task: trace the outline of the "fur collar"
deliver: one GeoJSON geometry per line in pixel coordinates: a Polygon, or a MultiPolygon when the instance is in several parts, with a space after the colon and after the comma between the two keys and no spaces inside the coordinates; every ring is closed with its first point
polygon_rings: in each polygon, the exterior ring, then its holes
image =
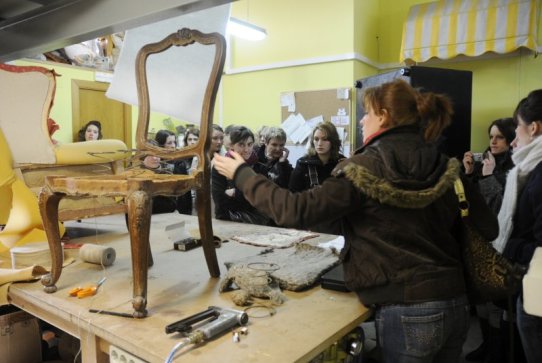
{"type": "Polygon", "coordinates": [[[424,208],[439,198],[448,190],[453,187],[454,181],[458,178],[460,167],[460,163],[455,159],[449,159],[445,171],[434,186],[421,190],[411,190],[399,189],[386,180],[374,175],[366,168],[357,164],[351,163],[345,166],[343,170],[346,177],[361,191],[369,197],[376,200],[380,203],[402,208],[424,208]]]}

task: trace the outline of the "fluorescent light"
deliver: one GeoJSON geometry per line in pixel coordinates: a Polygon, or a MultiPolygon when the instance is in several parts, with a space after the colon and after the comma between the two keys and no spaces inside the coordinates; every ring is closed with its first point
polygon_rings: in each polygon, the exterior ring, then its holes
{"type": "Polygon", "coordinates": [[[248,40],[258,41],[264,39],[267,35],[266,30],[253,24],[240,20],[236,18],[230,17],[228,24],[228,32],[232,35],[248,40]]]}

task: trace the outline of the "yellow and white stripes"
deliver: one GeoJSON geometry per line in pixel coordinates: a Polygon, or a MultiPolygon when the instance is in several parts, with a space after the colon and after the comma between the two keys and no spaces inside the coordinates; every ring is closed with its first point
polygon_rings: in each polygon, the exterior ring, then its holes
{"type": "Polygon", "coordinates": [[[416,5],[411,7],[404,27],[400,58],[402,62],[409,60],[416,62],[422,62],[434,57],[442,59],[449,59],[458,55],[477,56],[490,51],[502,54],[514,51],[521,46],[536,51],[537,47],[536,35],[537,31],[539,6],[540,0],[440,0],[433,2],[416,5]]]}

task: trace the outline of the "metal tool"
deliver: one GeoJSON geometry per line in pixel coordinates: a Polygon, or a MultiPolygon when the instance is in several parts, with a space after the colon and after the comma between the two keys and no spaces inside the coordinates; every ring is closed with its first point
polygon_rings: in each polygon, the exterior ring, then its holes
{"type": "Polygon", "coordinates": [[[96,284],[85,287],[77,287],[71,290],[70,289],[69,295],[73,297],[77,296],[78,298],[82,298],[95,295],[97,292],[100,286],[105,282],[106,278],[106,277],[101,278],[96,284]]]}
{"type": "Polygon", "coordinates": [[[190,333],[193,329],[193,325],[207,320],[207,322],[199,325],[196,330],[198,330],[204,333],[206,339],[210,339],[237,325],[246,325],[248,322],[248,315],[243,311],[218,307],[214,306],[211,306],[206,310],[166,326],[165,331],[168,334],[175,332],[186,334],[190,333]]]}
{"type": "Polygon", "coordinates": [[[217,307],[212,305],[206,310],[166,326],[165,331],[168,334],[175,332],[180,332],[186,336],[172,350],[165,362],[171,362],[176,352],[180,349],[189,344],[197,344],[215,337],[238,325],[246,325],[249,319],[248,315],[243,311],[217,307]]]}
{"type": "Polygon", "coordinates": [[[133,314],[116,312],[114,311],[108,311],[96,309],[89,309],[89,312],[92,313],[103,314],[122,317],[134,318],[133,314]]]}

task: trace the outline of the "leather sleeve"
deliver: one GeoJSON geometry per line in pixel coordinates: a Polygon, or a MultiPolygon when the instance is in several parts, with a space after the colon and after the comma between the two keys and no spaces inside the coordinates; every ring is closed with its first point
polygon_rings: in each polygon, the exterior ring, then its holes
{"type": "Polygon", "coordinates": [[[241,189],[246,199],[259,210],[269,216],[280,226],[298,228],[306,228],[327,221],[339,219],[360,207],[362,202],[360,192],[345,178],[329,178],[319,187],[299,193],[292,193],[288,190],[281,188],[261,175],[258,175],[248,167],[241,166],[234,177],[236,186],[241,189]]]}

